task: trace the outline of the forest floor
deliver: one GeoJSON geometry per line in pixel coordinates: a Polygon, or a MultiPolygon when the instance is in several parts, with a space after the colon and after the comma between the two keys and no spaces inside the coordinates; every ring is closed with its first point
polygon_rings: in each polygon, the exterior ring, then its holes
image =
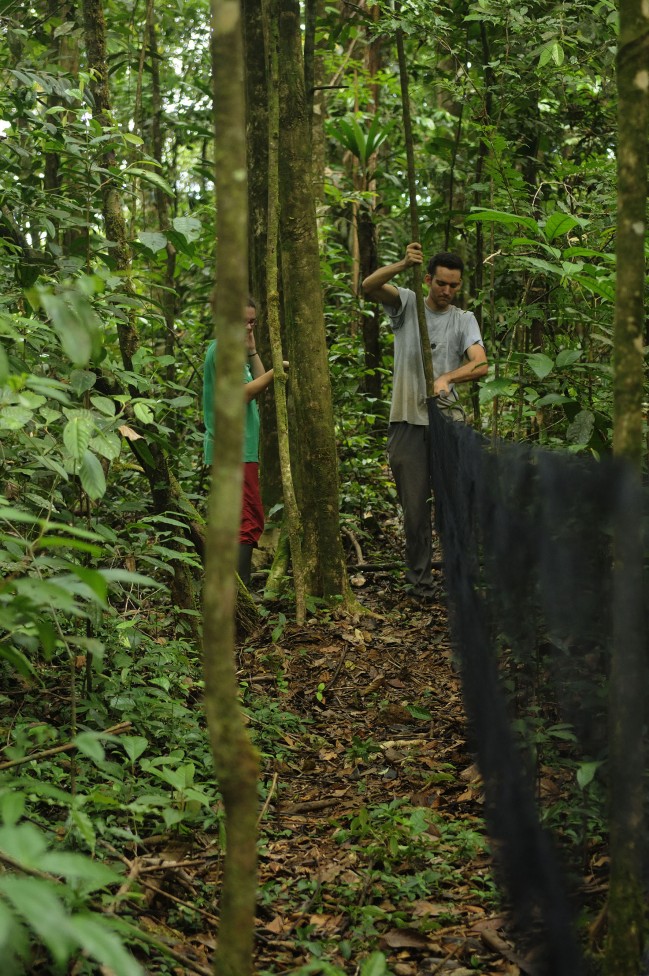
{"type": "MultiPolygon", "coordinates": [[[[534,957],[514,937],[495,882],[483,816],[482,782],[469,746],[459,676],[454,663],[442,571],[435,570],[439,595],[425,608],[403,595],[399,524],[384,523],[373,553],[363,556],[357,544],[349,550],[350,576],[358,604],[350,610],[315,607],[303,626],[294,624],[291,598],[260,604],[260,626],[237,650],[238,677],[249,730],[260,755],[259,886],[254,976],[416,976],[485,974],[535,975],[534,957]]],[[[59,746],[34,755],[30,733],[44,730],[54,743],[70,707],[65,681],[45,695],[40,687],[15,680],[5,688],[7,739],[18,743],[7,764],[31,762],[6,789],[41,798],[37,821],[56,843],[70,833],[77,846],[96,845],[96,855],[122,867],[119,891],[106,896],[110,913],[119,908],[136,929],[130,947],[150,976],[212,976],[211,964],[219,929],[218,904],[223,858],[223,813],[216,788],[201,702],[202,673],[200,655],[166,637],[166,618],[143,614],[150,632],[115,651],[94,693],[77,703],[87,725],[113,726],[120,717],[130,734],[116,731],[104,757],[94,748],[75,763],[77,790],[96,820],[73,818],[76,799],[64,793],[73,766],[59,746]]],[[[606,852],[600,836],[580,810],[585,893],[590,917],[597,920],[606,890],[606,852]]],[[[574,766],[540,767],[539,790],[546,797],[560,797],[574,779],[574,766]]],[[[28,972],[51,976],[51,957],[41,949],[28,972]]],[[[72,976],[109,972],[80,957],[69,971],[72,976]]]]}
{"type": "Polygon", "coordinates": [[[361,961],[372,951],[382,951],[388,972],[400,976],[440,973],[520,973],[516,954],[504,935],[484,830],[480,778],[466,742],[459,678],[453,664],[441,576],[438,601],[425,609],[407,600],[388,574],[372,574],[357,592],[363,607],[373,614],[285,629],[273,647],[240,652],[242,678],[306,721],[307,735],[284,736],[287,749],[272,767],[272,789],[264,816],[257,962],[259,973],[293,973],[308,961],[325,960],[349,975],[361,971],[361,961]]]}
{"type": "MultiPolygon", "coordinates": [[[[260,820],[260,886],[256,938],[256,973],[260,976],[321,974],[325,976],[415,976],[419,974],[517,974],[533,971],[512,946],[493,877],[482,815],[481,781],[467,743],[459,678],[453,663],[442,576],[438,570],[439,598],[421,608],[403,595],[400,569],[351,570],[360,609],[355,615],[318,612],[299,628],[274,608],[263,625],[238,651],[239,672],[250,729],[262,756],[262,814],[260,820]]],[[[198,834],[193,837],[193,868],[185,868],[184,880],[170,875],[163,891],[181,894],[180,904],[197,906],[204,891],[206,906],[220,882],[220,858],[209,858],[215,838],[198,834]]],[[[173,973],[209,973],[209,959],[215,946],[211,914],[205,910],[192,936],[185,935],[182,952],[191,968],[172,968],[173,973]]],[[[159,899],[150,899],[149,911],[164,913],[166,900],[161,889],[159,899]]],[[[177,861],[184,851],[165,849],[163,857],[177,861]]]]}

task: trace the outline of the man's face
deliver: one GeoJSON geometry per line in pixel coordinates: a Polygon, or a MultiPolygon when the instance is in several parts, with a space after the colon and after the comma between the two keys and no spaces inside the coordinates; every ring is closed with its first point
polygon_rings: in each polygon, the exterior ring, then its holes
{"type": "Polygon", "coordinates": [[[445,311],[453,301],[456,294],[461,285],[461,273],[459,269],[451,269],[437,266],[432,275],[426,274],[425,281],[429,288],[428,300],[430,306],[436,311],[445,311]]]}

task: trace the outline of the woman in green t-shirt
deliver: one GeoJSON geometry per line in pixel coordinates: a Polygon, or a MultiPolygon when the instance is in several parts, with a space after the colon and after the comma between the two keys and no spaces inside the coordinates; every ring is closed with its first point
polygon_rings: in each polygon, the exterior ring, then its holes
{"type": "MultiPolygon", "coordinates": [[[[247,355],[243,378],[246,409],[243,457],[244,472],[238,572],[241,579],[247,587],[250,581],[252,553],[264,529],[264,516],[259,485],[259,413],[256,397],[273,382],[274,369],[266,370],[257,352],[254,331],[256,323],[256,303],[249,297],[245,310],[245,340],[247,355]]],[[[214,339],[208,346],[203,373],[203,409],[205,430],[204,439],[204,459],[206,464],[212,465],[214,441],[214,401],[217,343],[214,339]]]]}

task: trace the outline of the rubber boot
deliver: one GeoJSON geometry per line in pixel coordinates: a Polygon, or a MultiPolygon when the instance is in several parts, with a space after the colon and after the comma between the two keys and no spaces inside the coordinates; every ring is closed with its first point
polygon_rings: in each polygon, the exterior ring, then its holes
{"type": "Polygon", "coordinates": [[[238,570],[238,574],[241,580],[247,588],[249,587],[251,575],[252,552],[254,547],[250,544],[239,544],[238,570]]]}

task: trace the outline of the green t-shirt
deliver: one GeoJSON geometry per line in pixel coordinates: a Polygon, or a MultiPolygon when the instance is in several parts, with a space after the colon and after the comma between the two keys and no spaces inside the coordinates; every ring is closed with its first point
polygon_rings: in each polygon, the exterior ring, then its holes
{"type": "MultiPolygon", "coordinates": [[[[203,375],[203,411],[205,431],[204,438],[204,463],[210,465],[213,459],[214,429],[214,396],[216,369],[216,342],[214,339],[208,347],[205,360],[203,375]]],[[[252,399],[246,406],[245,428],[243,462],[259,462],[259,433],[260,427],[259,412],[256,400],[252,399]]],[[[251,382],[254,378],[247,362],[244,368],[244,383],[251,382]]]]}

